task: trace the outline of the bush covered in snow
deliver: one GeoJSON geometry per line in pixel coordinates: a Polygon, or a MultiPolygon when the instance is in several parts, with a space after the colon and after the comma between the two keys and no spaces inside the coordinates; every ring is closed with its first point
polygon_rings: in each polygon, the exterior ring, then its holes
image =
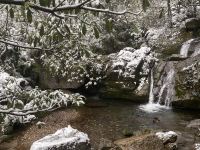
{"type": "MultiPolygon", "coordinates": [[[[79,94],[67,94],[60,90],[51,91],[49,90],[41,90],[37,87],[33,88],[29,86],[27,81],[26,80],[22,78],[18,78],[11,76],[7,73],[2,71],[1,73],[0,71],[0,111],[1,115],[4,119],[4,126],[12,125],[18,122],[19,123],[25,123],[29,122],[36,117],[33,115],[39,112],[50,111],[51,111],[61,107],[65,107],[72,104],[76,105],[80,106],[78,105],[84,104],[84,100],[85,98],[79,94]]],[[[3,130],[7,130],[5,129],[3,128],[3,130]]]]}

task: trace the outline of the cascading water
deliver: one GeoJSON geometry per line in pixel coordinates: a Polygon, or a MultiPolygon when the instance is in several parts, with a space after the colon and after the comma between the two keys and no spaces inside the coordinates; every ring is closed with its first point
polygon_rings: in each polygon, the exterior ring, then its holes
{"type": "Polygon", "coordinates": [[[175,83],[174,78],[175,73],[174,68],[171,68],[169,72],[168,72],[166,77],[164,77],[162,86],[160,90],[158,98],[158,102],[156,103],[169,107],[174,96],[174,81],[175,83]]]}
{"type": "Polygon", "coordinates": [[[174,77],[175,73],[173,65],[173,62],[167,62],[163,73],[160,80],[161,84],[161,85],[159,88],[157,99],[154,94],[154,83],[153,70],[151,70],[151,76],[149,98],[149,102],[145,105],[141,105],[140,108],[141,109],[147,112],[155,112],[160,111],[160,110],[165,108],[166,109],[170,108],[171,101],[173,100],[174,95],[175,91],[174,93],[175,78],[174,77]]]}
{"type": "Polygon", "coordinates": [[[149,99],[149,103],[153,104],[154,102],[154,98],[153,89],[154,83],[153,72],[153,68],[151,71],[151,77],[150,86],[149,99]]]}
{"type": "Polygon", "coordinates": [[[184,57],[188,57],[188,54],[191,44],[194,40],[195,39],[191,39],[189,40],[184,43],[183,44],[180,51],[180,55],[184,57]]]}

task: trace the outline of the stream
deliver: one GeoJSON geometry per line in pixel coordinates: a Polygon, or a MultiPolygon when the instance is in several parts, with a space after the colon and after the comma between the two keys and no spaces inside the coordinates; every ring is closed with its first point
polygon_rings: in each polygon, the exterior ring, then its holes
{"type": "Polygon", "coordinates": [[[6,150],[6,144],[16,150],[27,150],[31,146],[32,142],[50,133],[54,133],[57,129],[65,127],[69,124],[73,127],[88,134],[91,141],[92,146],[94,150],[98,149],[102,139],[105,139],[113,141],[125,137],[125,132],[129,132],[133,133],[133,135],[139,132],[150,130],[172,130],[176,132],[182,136],[178,141],[178,146],[180,150],[188,150],[193,143],[194,145],[194,135],[193,131],[186,128],[187,125],[191,120],[200,118],[200,112],[166,109],[161,109],[157,112],[151,113],[141,110],[139,104],[135,104],[129,101],[111,100],[101,100],[94,97],[89,99],[86,105],[81,107],[75,108],[70,108],[66,110],[60,110],[53,112],[45,117],[41,118],[40,121],[44,121],[46,125],[40,129],[34,124],[30,125],[24,129],[20,129],[14,138],[7,142],[0,144],[0,150],[6,150]],[[153,120],[156,118],[159,121],[155,123],[153,120]]]}

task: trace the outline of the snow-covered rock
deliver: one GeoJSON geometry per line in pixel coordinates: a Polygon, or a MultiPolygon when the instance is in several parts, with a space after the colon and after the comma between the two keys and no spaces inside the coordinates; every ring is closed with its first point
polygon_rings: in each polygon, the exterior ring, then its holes
{"type": "Polygon", "coordinates": [[[195,143],[194,145],[194,149],[196,150],[200,150],[200,143],[195,143]]]}
{"type": "Polygon", "coordinates": [[[119,52],[117,53],[111,54],[108,56],[110,61],[107,63],[107,67],[106,78],[103,82],[104,85],[101,91],[101,96],[104,98],[110,98],[125,99],[132,100],[140,102],[143,102],[147,100],[148,90],[148,86],[146,86],[148,82],[148,78],[150,71],[154,64],[157,60],[153,52],[151,52],[151,48],[149,47],[143,46],[142,48],[136,49],[129,47],[123,49],[119,52]]]}
{"type": "Polygon", "coordinates": [[[199,129],[200,127],[200,119],[196,119],[191,121],[190,122],[187,126],[189,128],[199,129]]]}
{"type": "Polygon", "coordinates": [[[158,138],[162,140],[164,144],[172,143],[176,142],[178,136],[176,132],[172,131],[167,131],[169,132],[157,132],[156,135],[158,138]]]}
{"type": "Polygon", "coordinates": [[[57,131],[53,134],[48,135],[41,139],[33,143],[30,150],[50,150],[48,149],[55,150],[89,150],[90,148],[90,141],[87,134],[84,133],[77,130],[78,129],[73,129],[70,125],[68,127],[61,129],[57,131]]]}

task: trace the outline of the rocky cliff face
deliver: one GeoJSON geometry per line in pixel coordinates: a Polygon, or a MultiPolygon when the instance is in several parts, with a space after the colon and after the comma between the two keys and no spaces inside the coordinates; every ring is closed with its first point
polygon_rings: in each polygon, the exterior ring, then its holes
{"type": "Polygon", "coordinates": [[[160,61],[156,67],[155,68],[155,72],[156,72],[154,76],[155,80],[154,94],[156,99],[162,104],[163,104],[170,99],[170,103],[173,107],[184,108],[195,109],[199,109],[200,107],[200,100],[199,102],[200,94],[199,88],[200,86],[199,70],[200,68],[199,66],[200,62],[199,63],[200,54],[199,56],[200,51],[199,47],[200,43],[199,38],[195,38],[194,33],[194,29],[198,29],[198,25],[197,24],[198,20],[196,19],[189,19],[189,20],[185,22],[185,24],[184,31],[182,30],[184,32],[186,33],[193,32],[193,33],[189,40],[188,40],[184,42],[179,46],[180,48],[172,51],[172,54],[168,57],[165,56],[165,59],[160,59],[160,61]],[[174,70],[173,79],[174,80],[171,84],[168,80],[167,86],[165,83],[163,79],[169,77],[170,71],[172,69],[174,70]],[[179,54],[176,53],[179,49],[179,54]]]}
{"type": "Polygon", "coordinates": [[[180,107],[189,108],[194,109],[192,108],[199,109],[200,107],[200,100],[199,102],[200,94],[200,55],[197,55],[197,56],[189,58],[187,60],[177,63],[176,68],[177,72],[176,73],[176,80],[175,89],[176,93],[174,101],[172,102],[172,106],[176,107],[180,107]]]}

